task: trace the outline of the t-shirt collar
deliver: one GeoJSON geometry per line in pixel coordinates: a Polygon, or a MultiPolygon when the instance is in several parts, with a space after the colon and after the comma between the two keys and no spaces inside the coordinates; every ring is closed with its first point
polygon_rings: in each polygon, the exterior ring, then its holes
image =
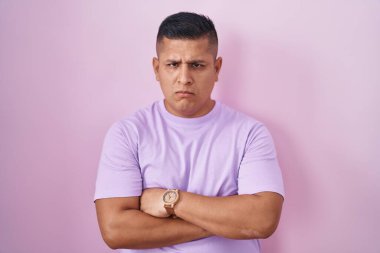
{"type": "Polygon", "coordinates": [[[205,115],[198,117],[192,118],[188,118],[177,116],[167,111],[167,110],[164,103],[164,99],[163,99],[159,101],[159,109],[164,118],[173,122],[177,124],[184,125],[198,125],[202,124],[211,120],[216,116],[219,109],[220,105],[218,101],[215,101],[215,104],[211,111],[209,112],[205,115]]]}

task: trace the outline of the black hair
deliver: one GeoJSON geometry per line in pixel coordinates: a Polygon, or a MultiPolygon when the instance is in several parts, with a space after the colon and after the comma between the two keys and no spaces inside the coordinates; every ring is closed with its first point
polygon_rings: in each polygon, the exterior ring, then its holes
{"type": "Polygon", "coordinates": [[[218,43],[218,39],[216,30],[212,21],[209,17],[199,14],[187,12],[181,12],[174,14],[167,17],[163,20],[159,28],[157,36],[157,45],[165,37],[169,39],[198,39],[205,36],[208,38],[210,45],[214,45],[217,47],[218,43]]]}

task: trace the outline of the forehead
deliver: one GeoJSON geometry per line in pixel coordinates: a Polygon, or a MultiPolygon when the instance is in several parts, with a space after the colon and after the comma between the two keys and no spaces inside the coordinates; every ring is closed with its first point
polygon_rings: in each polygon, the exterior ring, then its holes
{"type": "Polygon", "coordinates": [[[202,38],[191,40],[193,39],[169,39],[165,37],[157,44],[157,53],[160,59],[161,58],[209,58],[209,57],[213,58],[212,49],[209,43],[208,38],[202,38]]]}

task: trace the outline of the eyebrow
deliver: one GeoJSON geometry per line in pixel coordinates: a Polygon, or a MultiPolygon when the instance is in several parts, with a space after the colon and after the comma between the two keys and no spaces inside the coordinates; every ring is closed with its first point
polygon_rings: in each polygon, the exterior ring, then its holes
{"type": "MultiPolygon", "coordinates": [[[[198,59],[194,59],[194,60],[187,61],[184,63],[190,64],[197,63],[201,63],[205,64],[206,62],[206,61],[198,59]]],[[[169,59],[164,62],[168,63],[180,63],[183,61],[179,60],[169,59]]]]}

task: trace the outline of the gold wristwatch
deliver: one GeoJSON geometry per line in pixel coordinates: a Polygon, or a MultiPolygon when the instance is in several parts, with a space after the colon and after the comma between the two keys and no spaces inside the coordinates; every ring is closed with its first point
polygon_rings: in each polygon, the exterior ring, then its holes
{"type": "Polygon", "coordinates": [[[179,200],[179,190],[177,189],[169,189],[164,192],[163,197],[164,207],[169,215],[173,215],[175,218],[174,207],[179,200]]]}

